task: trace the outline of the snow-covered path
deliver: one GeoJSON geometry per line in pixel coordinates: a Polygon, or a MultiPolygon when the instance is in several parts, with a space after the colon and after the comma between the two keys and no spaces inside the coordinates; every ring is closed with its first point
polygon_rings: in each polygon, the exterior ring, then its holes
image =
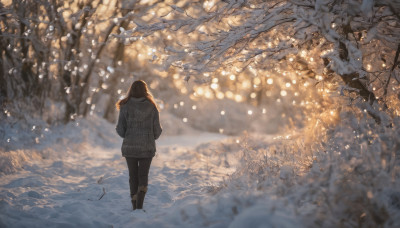
{"type": "Polygon", "coordinates": [[[195,148],[198,144],[222,139],[226,136],[208,133],[201,133],[193,135],[161,137],[158,143],[158,154],[153,160],[150,172],[148,192],[145,201],[145,212],[141,210],[131,211],[131,207],[129,195],[128,174],[125,160],[121,157],[119,148],[120,144],[118,140],[105,146],[100,143],[102,137],[98,137],[99,143],[82,143],[77,146],[75,151],[66,151],[64,156],[59,159],[46,159],[28,164],[19,172],[9,175],[0,176],[0,227],[177,227],[188,227],[184,219],[192,213],[198,213],[198,205],[208,193],[207,189],[234,171],[229,165],[222,165],[212,157],[196,152],[195,148]]]}

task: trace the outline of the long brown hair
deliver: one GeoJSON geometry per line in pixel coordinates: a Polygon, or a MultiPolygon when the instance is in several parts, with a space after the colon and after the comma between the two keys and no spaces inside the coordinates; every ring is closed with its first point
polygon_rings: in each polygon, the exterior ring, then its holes
{"type": "Polygon", "coordinates": [[[143,97],[147,98],[158,110],[158,107],[154,99],[147,86],[146,82],[145,82],[142,80],[138,80],[133,82],[126,95],[123,99],[119,100],[116,104],[116,108],[119,110],[121,107],[123,105],[128,102],[128,101],[130,97],[139,98],[143,97]]]}

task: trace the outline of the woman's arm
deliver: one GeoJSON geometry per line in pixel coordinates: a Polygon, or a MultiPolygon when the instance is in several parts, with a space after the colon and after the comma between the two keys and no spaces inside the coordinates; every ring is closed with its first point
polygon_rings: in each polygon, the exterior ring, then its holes
{"type": "Polygon", "coordinates": [[[125,112],[126,112],[124,108],[122,107],[121,107],[117,124],[116,129],[116,131],[120,137],[124,138],[125,136],[127,125],[126,117],[125,112]]]}
{"type": "Polygon", "coordinates": [[[159,113],[157,109],[155,109],[155,112],[157,113],[154,114],[153,125],[154,139],[158,139],[162,132],[162,129],[159,118],[159,113]]]}

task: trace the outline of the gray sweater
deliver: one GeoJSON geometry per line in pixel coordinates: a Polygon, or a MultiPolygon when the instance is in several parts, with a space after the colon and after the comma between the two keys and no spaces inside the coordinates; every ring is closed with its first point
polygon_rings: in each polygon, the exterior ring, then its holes
{"type": "Polygon", "coordinates": [[[130,97],[128,102],[121,106],[118,122],[116,128],[117,133],[123,138],[123,143],[121,149],[123,157],[146,158],[154,157],[156,150],[155,140],[158,139],[161,134],[162,130],[159,120],[159,113],[156,107],[144,97],[140,98],[136,98],[130,97]]]}

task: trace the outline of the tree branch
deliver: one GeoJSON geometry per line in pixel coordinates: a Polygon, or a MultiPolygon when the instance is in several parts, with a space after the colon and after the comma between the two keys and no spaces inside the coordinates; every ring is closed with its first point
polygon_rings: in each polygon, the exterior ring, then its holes
{"type": "Polygon", "coordinates": [[[395,56],[393,64],[393,66],[392,66],[390,71],[389,72],[389,77],[387,81],[386,82],[384,89],[384,95],[382,96],[386,97],[388,88],[392,75],[393,72],[395,68],[398,64],[398,60],[400,52],[400,44],[399,42],[398,46],[395,56]]]}

